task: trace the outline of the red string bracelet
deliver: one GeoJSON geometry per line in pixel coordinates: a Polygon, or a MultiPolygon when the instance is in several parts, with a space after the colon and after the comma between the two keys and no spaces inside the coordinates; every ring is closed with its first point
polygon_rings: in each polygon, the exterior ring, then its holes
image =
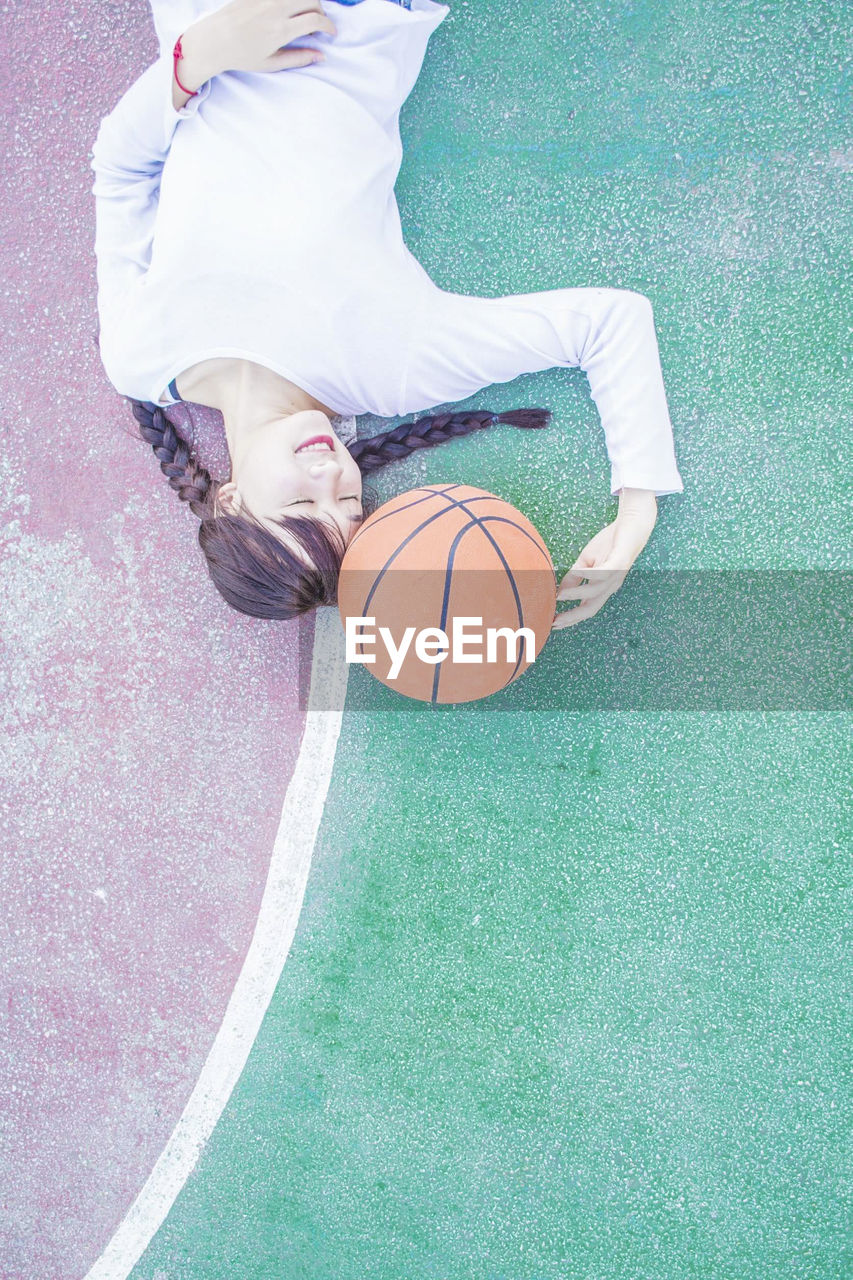
{"type": "Polygon", "coordinates": [[[182,91],[190,96],[196,96],[199,91],[191,91],[181,84],[177,71],[177,63],[182,57],[181,35],[179,36],[173,48],[173,59],[174,77],[177,84],[182,91]]]}

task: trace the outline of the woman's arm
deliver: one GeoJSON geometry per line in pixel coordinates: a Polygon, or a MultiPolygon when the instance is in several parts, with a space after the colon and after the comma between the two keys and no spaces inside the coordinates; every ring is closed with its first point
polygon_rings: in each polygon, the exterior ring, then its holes
{"type": "Polygon", "coordinates": [[[403,410],[463,399],[484,387],[554,367],[580,367],[585,373],[600,417],[611,467],[610,490],[614,496],[623,489],[649,490],[655,497],[684,490],[675,457],[672,428],[667,406],[651,304],[645,296],[628,290],[603,288],[568,288],[494,298],[482,298],[445,292],[431,284],[414,334],[408,368],[406,399],[413,402],[403,410]]]}
{"type": "Polygon", "coordinates": [[[554,290],[490,299],[447,293],[428,283],[426,302],[413,340],[406,394],[426,405],[459,400],[490,384],[558,366],[580,367],[586,374],[600,416],[611,466],[611,493],[619,496],[619,515],[589,542],[560,584],[558,599],[580,601],[573,609],[555,618],[556,630],[591,617],[620,585],[650,536],[657,517],[657,496],[684,490],[674,453],[672,428],[667,407],[651,304],[643,295],[627,290],[600,288],[554,290]]]}
{"type": "Polygon", "coordinates": [[[173,65],[171,55],[163,54],[125,93],[111,113],[102,120],[92,151],[91,169],[96,173],[92,191],[96,199],[95,255],[97,267],[98,301],[102,331],[110,321],[110,314],[149,267],[162,169],[179,121],[193,115],[211,88],[207,83],[178,111],[172,101],[173,65]]]}
{"type": "MultiPolygon", "coordinates": [[[[307,66],[322,59],[322,52],[313,48],[284,49],[294,40],[319,33],[336,35],[334,23],[325,15],[318,0],[232,0],[186,29],[181,38],[182,56],[177,63],[177,77],[188,90],[198,89],[204,81],[227,70],[238,70],[265,73],[307,66]]],[[[191,97],[173,81],[173,106],[179,110],[191,97]]]]}
{"type": "Polygon", "coordinates": [[[193,115],[210,91],[212,78],[228,69],[245,69],[269,72],[304,66],[321,56],[316,49],[279,50],[281,45],[317,31],[334,36],[334,23],[305,0],[234,0],[188,27],[182,34],[183,55],[177,70],[183,84],[198,91],[192,97],[176,88],[172,48],[164,48],[158,60],[143,73],[102,121],[92,151],[91,167],[95,174],[96,220],[95,247],[101,331],[110,328],[129,290],[150,266],[161,173],[179,123],[193,115]]]}
{"type": "Polygon", "coordinates": [[[595,535],[583,549],[572,567],[559,584],[557,600],[577,602],[574,608],[555,615],[552,630],[563,629],[594,616],[606,601],[623,583],[628,571],[648,541],[657,519],[657,504],[654,492],[646,489],[624,488],[619,493],[619,509],[616,519],[595,535]]]}
{"type": "Polygon", "coordinates": [[[186,105],[200,95],[200,90],[215,76],[228,69],[224,64],[223,52],[216,36],[216,29],[211,30],[208,18],[190,26],[181,36],[181,56],[176,62],[172,56],[173,72],[177,70],[177,80],[173,73],[171,81],[173,109],[179,114],[186,105]]]}

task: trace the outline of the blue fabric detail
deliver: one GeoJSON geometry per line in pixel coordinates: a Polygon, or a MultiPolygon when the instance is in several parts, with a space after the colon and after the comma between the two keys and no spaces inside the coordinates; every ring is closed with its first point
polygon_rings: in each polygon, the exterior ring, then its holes
{"type": "Polygon", "coordinates": [[[169,393],[175,400],[182,401],[182,397],[179,395],[176,384],[176,379],[173,379],[168,385],[167,389],[169,393]]]}

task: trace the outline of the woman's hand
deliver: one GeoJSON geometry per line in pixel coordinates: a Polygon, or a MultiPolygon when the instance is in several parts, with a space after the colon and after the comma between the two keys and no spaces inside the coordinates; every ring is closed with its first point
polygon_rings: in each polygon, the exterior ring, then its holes
{"type": "Polygon", "coordinates": [[[229,70],[272,72],[305,66],[322,59],[323,55],[317,49],[305,48],[286,50],[284,46],[301,37],[320,32],[334,36],[337,28],[326,15],[319,0],[233,0],[227,4],[188,27],[182,37],[183,56],[179,64],[179,79],[191,89],[197,89],[205,80],[229,70]]]}
{"type": "Polygon", "coordinates": [[[628,571],[647,542],[657,519],[657,504],[653,490],[624,489],[620,492],[619,513],[615,519],[591,539],[560,584],[557,594],[557,600],[577,600],[581,602],[572,609],[555,615],[552,630],[559,630],[590,618],[622,584],[628,571]],[[581,585],[585,579],[590,585],[581,585]]]}

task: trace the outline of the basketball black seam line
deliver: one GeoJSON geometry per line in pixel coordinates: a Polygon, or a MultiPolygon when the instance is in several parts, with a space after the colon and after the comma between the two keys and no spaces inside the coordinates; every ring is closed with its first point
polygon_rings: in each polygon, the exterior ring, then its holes
{"type": "MultiPolygon", "coordinates": [[[[372,528],[401,511],[405,511],[418,504],[426,501],[429,497],[433,497],[444,493],[448,490],[425,490],[420,486],[411,491],[417,493],[422,492],[426,495],[393,510],[375,520],[371,527],[372,528]]],[[[351,540],[348,546],[353,546],[364,533],[363,525],[351,540]]],[[[452,488],[461,487],[459,483],[448,485],[448,489],[452,488]]]]}
{"type": "MultiPolygon", "coordinates": [[[[368,606],[376,588],[393,561],[401,552],[410,540],[418,534],[433,521],[442,517],[452,508],[452,503],[450,507],[446,506],[431,515],[415,528],[410,531],[381,568],[377,571],[377,575],[362,609],[362,616],[366,616],[364,611],[368,606]]],[[[398,510],[407,510],[421,502],[427,499],[423,498],[388,513],[381,519],[390,518],[396,514],[398,510]]],[[[431,490],[426,497],[444,496],[443,491],[440,495],[431,490]]],[[[495,495],[484,495],[481,500],[485,500],[495,495]]],[[[470,513],[466,512],[470,518],[470,513]]]]}
{"type": "MultiPolygon", "coordinates": [[[[471,527],[481,527],[487,518],[498,522],[509,523],[517,527],[516,523],[505,517],[484,517],[481,521],[475,517],[467,527],[459,530],[451,546],[445,573],[445,584],[441,618],[441,629],[444,631],[450,583],[452,579],[452,564],[458,544],[471,527]]],[[[510,569],[495,539],[490,537],[488,531],[484,530],[501,560],[514,594],[519,622],[524,627],[524,616],[514,575],[510,569]]],[[[438,689],[443,663],[437,664],[434,676],[432,701],[436,702],[438,689]]],[[[519,653],[513,673],[502,688],[514,680],[521,662],[521,646],[519,646],[519,653]]]]}
{"type": "MultiPolygon", "coordinates": [[[[429,523],[443,515],[454,506],[461,508],[475,524],[487,519],[507,519],[503,517],[480,517],[469,511],[465,504],[479,501],[494,500],[501,502],[506,502],[496,495],[484,494],[461,501],[449,499],[449,505],[435,513],[410,532],[377,573],[381,577],[396,557],[412,537],[421,532],[429,523]]],[[[517,521],[508,521],[530,541],[545,558],[553,573],[553,565],[546,547],[544,553],[542,547],[517,521]]],[[[399,511],[408,510],[427,498],[422,498],[386,514],[381,520],[393,517],[399,511]]],[[[440,495],[446,496],[447,491],[437,491],[429,490],[427,497],[440,495]]],[[[365,531],[363,526],[349,545],[352,546],[365,531]]],[[[373,593],[372,589],[364,606],[368,605],[373,593]]],[[[374,589],[379,580],[378,576],[374,583],[374,589]]],[[[453,488],[462,486],[453,484],[453,488]]]]}
{"type": "MultiPolygon", "coordinates": [[[[460,507],[475,520],[482,520],[496,518],[494,517],[477,517],[475,513],[469,513],[466,503],[481,501],[491,498],[501,502],[507,502],[497,495],[484,493],[476,497],[461,499],[449,498],[450,505],[460,507]]],[[[509,521],[532,542],[533,542],[542,555],[542,548],[530,534],[521,525],[514,521],[509,521]]],[[[545,554],[549,565],[554,569],[549,554],[546,547],[545,554]]],[[[458,484],[449,487],[455,488],[463,486],[458,484]]],[[[440,491],[444,494],[448,491],[440,491]]],[[[388,514],[393,516],[393,512],[388,514]]]]}
{"type": "MultiPolygon", "coordinates": [[[[474,518],[465,528],[458,531],[452,542],[444,573],[444,592],[442,602],[442,632],[447,618],[447,603],[450,598],[450,588],[453,577],[453,559],[456,555],[456,550],[464,534],[474,527],[480,527],[480,522],[474,518]]],[[[521,626],[524,626],[524,614],[514,576],[501,552],[496,540],[492,538],[492,545],[503,561],[503,567],[515,598],[515,608],[521,626]]],[[[432,702],[438,701],[438,685],[441,679],[444,662],[435,663],[435,671],[433,677],[433,687],[432,702]]],[[[519,645],[519,656],[516,660],[514,672],[502,687],[503,690],[514,681],[521,661],[521,649],[519,645]]],[[[492,516],[493,520],[500,520],[509,525],[515,524],[515,521],[507,520],[506,516],[492,516]]]]}
{"type": "MultiPolygon", "coordinates": [[[[416,528],[410,531],[381,568],[377,572],[367,598],[362,607],[361,616],[367,616],[365,612],[382,578],[389,569],[393,561],[402,551],[410,540],[417,535],[432,522],[446,515],[450,508],[446,507],[434,513],[416,528]]],[[[531,540],[541,553],[541,549],[525,530],[515,522],[505,517],[495,516],[478,517],[463,507],[464,512],[469,518],[469,523],[466,529],[476,526],[481,527],[486,520],[503,522],[511,524],[531,540]]],[[[471,499],[478,500],[494,499],[495,495],[484,495],[483,499],[471,499]]]]}

